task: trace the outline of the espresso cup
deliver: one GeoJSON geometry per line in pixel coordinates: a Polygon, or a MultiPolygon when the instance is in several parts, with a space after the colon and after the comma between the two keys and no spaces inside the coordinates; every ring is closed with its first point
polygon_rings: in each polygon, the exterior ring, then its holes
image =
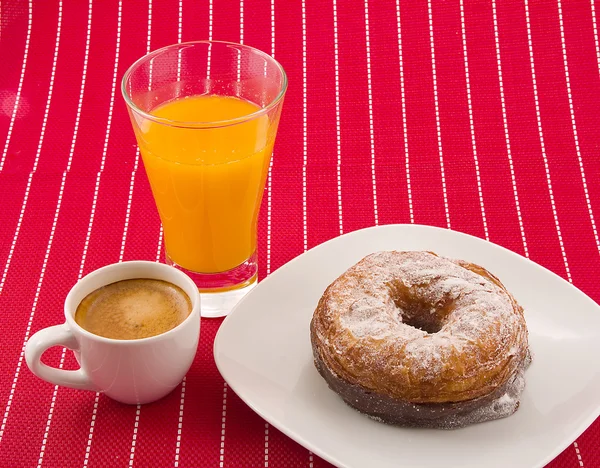
{"type": "Polygon", "coordinates": [[[180,383],[192,364],[197,348],[200,329],[200,296],[196,285],[186,274],[168,265],[145,261],[133,261],[108,265],[89,274],[76,283],[67,296],[64,305],[65,323],[40,330],[27,341],[25,356],[28,367],[38,377],[51,383],[73,388],[101,392],[117,401],[128,404],[144,404],[160,399],[169,393],[180,383]],[[189,316],[174,328],[161,334],[141,339],[125,340],[107,338],[91,333],[80,326],[75,320],[75,313],[80,302],[89,294],[106,285],[127,279],[154,279],[169,282],[182,289],[190,299],[192,307],[189,316]],[[48,366],[41,362],[42,353],[54,346],[63,346],[73,351],[81,369],[75,370],[65,370],[48,366]]]}

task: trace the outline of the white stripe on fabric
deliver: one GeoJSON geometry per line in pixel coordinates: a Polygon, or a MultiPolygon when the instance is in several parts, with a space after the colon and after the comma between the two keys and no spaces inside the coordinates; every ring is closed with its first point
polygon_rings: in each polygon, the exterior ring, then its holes
{"type": "Polygon", "coordinates": [[[303,250],[308,251],[308,223],[307,200],[307,175],[308,153],[308,123],[307,94],[307,34],[306,11],[306,0],[301,0],[302,30],[302,78],[303,100],[303,110],[302,114],[303,122],[303,170],[302,174],[303,204],[303,250]]]}
{"type": "Polygon", "coordinates": [[[451,225],[446,184],[443,151],[439,106],[439,102],[437,82],[437,77],[435,53],[432,4],[432,0],[428,0],[429,34],[430,38],[431,60],[433,83],[433,88],[435,112],[435,116],[437,135],[438,150],[439,156],[443,197],[446,219],[448,229],[451,229],[451,225]]]}
{"type": "Polygon", "coordinates": [[[369,9],[368,0],[364,0],[364,7],[365,34],[366,48],[367,85],[368,96],[369,118],[370,154],[371,156],[371,171],[373,198],[374,220],[375,225],[379,225],[377,197],[375,144],[374,127],[373,102],[372,80],[371,65],[371,53],[370,38],[369,15],[369,9]]]}
{"type": "Polygon", "coordinates": [[[124,228],[122,240],[119,257],[118,261],[122,263],[124,255],[126,241],[127,237],[132,205],[134,188],[135,184],[135,180],[139,164],[139,159],[140,155],[139,148],[136,148],[136,152],[135,156],[134,165],[131,175],[127,203],[126,208],[126,212],[124,224],[124,228]]]}
{"type": "Polygon", "coordinates": [[[343,224],[342,195],[341,172],[342,153],[341,148],[341,132],[340,103],[340,87],[339,64],[338,26],[337,7],[337,0],[332,0],[333,12],[334,53],[334,62],[335,94],[336,124],[337,161],[337,177],[339,229],[340,235],[344,233],[343,224]]]}
{"type": "Polygon", "coordinates": [[[240,39],[240,44],[244,44],[244,1],[240,0],[239,14],[240,28],[240,35],[239,33],[240,39]]]}
{"type": "Polygon", "coordinates": [[[549,196],[560,248],[568,280],[572,281],[570,270],[567,259],[559,221],[553,191],[550,171],[546,153],[545,142],[542,124],[537,84],[531,28],[529,5],[528,0],[524,0],[525,9],[526,23],[528,42],[530,63],[532,80],[537,123],[541,150],[547,181],[549,196]]]}
{"type": "MultiPolygon", "coordinates": [[[[267,256],[267,263],[266,267],[267,273],[267,277],[271,272],[271,257],[272,235],[272,178],[274,153],[273,151],[269,164],[267,180],[267,256]]],[[[275,27],[275,0],[271,0],[270,5],[271,35],[271,54],[274,59],[275,57],[276,32],[275,27]]],[[[269,424],[265,423],[264,440],[264,466],[268,468],[269,456],[269,424]]],[[[266,72],[266,62],[265,64],[265,74],[266,72]]]]}
{"type": "MultiPolygon", "coordinates": [[[[179,0],[178,7],[178,29],[177,42],[179,45],[182,41],[182,28],[183,6],[183,0],[179,0]]],[[[178,54],[177,71],[177,81],[180,82],[181,80],[181,55],[182,51],[181,49],[176,53],[178,54]]]]}
{"type": "Polygon", "coordinates": [[[524,255],[529,259],[529,255],[524,224],[519,199],[516,175],[513,162],[510,137],[505,99],[504,86],[499,38],[499,32],[496,8],[496,1],[492,0],[492,8],[496,56],[502,115],[508,162],[511,175],[511,179],[520,232],[524,250],[524,255]]]}
{"type": "Polygon", "coordinates": [[[223,389],[223,402],[222,407],[221,428],[220,447],[219,464],[220,468],[223,468],[224,464],[225,448],[225,431],[226,427],[227,393],[228,386],[225,381],[223,389]]]}
{"type": "Polygon", "coordinates": [[[579,447],[577,442],[575,441],[573,444],[576,454],[578,460],[579,466],[583,468],[584,466],[583,460],[581,455],[579,447]]]}
{"type": "Polygon", "coordinates": [[[135,416],[133,433],[128,466],[133,468],[134,461],[135,451],[137,440],[137,436],[138,430],[141,411],[141,405],[137,404],[136,408],[136,412],[135,416]]]}
{"type": "MultiPolygon", "coordinates": [[[[273,153],[270,160],[269,165],[267,179],[267,235],[266,258],[266,274],[269,275],[271,271],[271,241],[272,219],[272,173],[274,153],[273,153]]],[[[274,0],[271,0],[270,7],[271,31],[271,56],[275,59],[275,19],[274,0]]],[[[266,68],[267,64],[265,62],[265,75],[266,73],[266,68]]]]}
{"type": "Polygon", "coordinates": [[[185,397],[186,379],[185,375],[181,383],[182,389],[181,387],[180,403],[178,423],[178,428],[177,433],[174,466],[179,467],[180,450],[181,444],[184,410],[185,397]]]}
{"type": "Polygon", "coordinates": [[[265,432],[264,453],[264,468],[268,468],[269,464],[269,424],[265,422],[265,432]]]}
{"type": "Polygon", "coordinates": [[[468,53],[465,20],[464,7],[463,0],[460,0],[461,32],[462,38],[466,88],[469,118],[473,155],[481,213],[485,239],[489,241],[489,234],[485,210],[482,185],[477,150],[472,100],[470,81],[470,76],[468,60],[468,53]]]}
{"type": "Polygon", "coordinates": [[[409,147],[408,136],[406,98],[404,72],[401,21],[400,0],[396,0],[396,10],[397,32],[398,40],[399,62],[399,71],[400,83],[402,116],[403,128],[403,135],[405,155],[405,165],[407,184],[407,192],[409,212],[409,218],[411,223],[415,223],[414,214],[410,173],[409,147]]]}
{"type": "MultiPolygon", "coordinates": [[[[307,201],[307,176],[308,154],[308,120],[307,97],[307,31],[306,8],[306,0],[301,0],[302,34],[302,78],[303,100],[303,188],[303,250],[305,253],[308,249],[308,224],[307,201]]],[[[311,451],[308,451],[309,459],[309,468],[313,468],[313,455],[311,451]]]]}
{"type": "Polygon", "coordinates": [[[596,54],[597,66],[600,74],[600,46],[599,39],[597,22],[596,15],[595,4],[594,0],[591,0],[590,3],[592,19],[593,31],[596,54]]]}
{"type": "MultiPolygon", "coordinates": [[[[211,65],[212,47],[209,45],[207,53],[207,77],[205,89],[205,93],[210,93],[211,90],[210,87],[211,65]]],[[[212,42],[213,34],[213,0],[209,0],[208,25],[208,40],[212,42]]]]}
{"type": "Polygon", "coordinates": [[[600,254],[600,242],[596,226],[594,214],[592,208],[584,166],[580,146],[577,128],[575,112],[573,101],[571,84],[566,45],[562,7],[561,0],[557,0],[558,12],[561,40],[561,44],[564,66],[566,84],[570,115],[574,140],[575,148],[577,156],[587,209],[597,249],[600,254]]]}
{"type": "MultiPolygon", "coordinates": [[[[211,41],[213,40],[213,0],[209,0],[209,14],[208,21],[209,19],[208,30],[208,40],[211,41]]],[[[209,48],[209,52],[210,54],[210,50],[209,48]]]]}
{"type": "Polygon", "coordinates": [[[161,223],[160,225],[159,234],[158,238],[157,255],[155,261],[158,262],[160,261],[161,252],[162,248],[163,238],[163,227],[161,223]]]}

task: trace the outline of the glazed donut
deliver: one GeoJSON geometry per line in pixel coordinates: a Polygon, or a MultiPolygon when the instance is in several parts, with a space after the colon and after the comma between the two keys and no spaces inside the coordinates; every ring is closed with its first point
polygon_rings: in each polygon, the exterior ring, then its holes
{"type": "Polygon", "coordinates": [[[527,329],[522,308],[497,278],[480,266],[464,261],[445,258],[431,252],[413,251],[388,251],[371,254],[349,269],[328,287],[318,303],[310,325],[310,334],[316,368],[329,385],[347,404],[372,417],[395,425],[443,428],[454,428],[508,416],[517,410],[524,385],[523,373],[530,361],[527,329]]]}

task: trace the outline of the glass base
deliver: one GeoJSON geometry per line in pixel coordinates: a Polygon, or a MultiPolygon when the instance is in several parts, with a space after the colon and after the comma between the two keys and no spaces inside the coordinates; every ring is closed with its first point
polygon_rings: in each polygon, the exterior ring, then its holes
{"type": "Polygon", "coordinates": [[[252,289],[256,286],[257,282],[255,281],[243,288],[221,292],[201,293],[201,317],[214,318],[226,316],[241,299],[252,289]]]}
{"type": "Polygon", "coordinates": [[[228,271],[216,273],[200,273],[189,270],[171,260],[167,253],[165,257],[166,263],[186,273],[195,283],[199,290],[201,298],[201,316],[209,318],[221,317],[226,316],[239,301],[244,296],[257,285],[257,255],[255,253],[247,260],[240,265],[228,271]]]}

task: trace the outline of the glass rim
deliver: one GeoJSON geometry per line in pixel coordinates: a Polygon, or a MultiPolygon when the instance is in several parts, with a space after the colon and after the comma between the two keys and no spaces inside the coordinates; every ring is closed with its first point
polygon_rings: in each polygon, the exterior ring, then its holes
{"type": "Polygon", "coordinates": [[[287,89],[288,83],[287,75],[282,65],[274,58],[268,54],[256,48],[239,43],[215,40],[199,40],[173,44],[155,50],[139,58],[126,70],[121,81],[121,92],[127,105],[132,111],[146,119],[157,123],[174,127],[187,128],[217,128],[229,126],[249,121],[268,113],[281,102],[287,89]],[[141,109],[134,103],[126,89],[126,83],[128,79],[140,65],[163,53],[168,50],[186,46],[194,46],[199,44],[217,44],[234,46],[251,51],[274,63],[281,73],[283,80],[281,89],[275,98],[264,107],[252,113],[231,119],[200,122],[201,121],[181,121],[155,116],[141,109]]]}

